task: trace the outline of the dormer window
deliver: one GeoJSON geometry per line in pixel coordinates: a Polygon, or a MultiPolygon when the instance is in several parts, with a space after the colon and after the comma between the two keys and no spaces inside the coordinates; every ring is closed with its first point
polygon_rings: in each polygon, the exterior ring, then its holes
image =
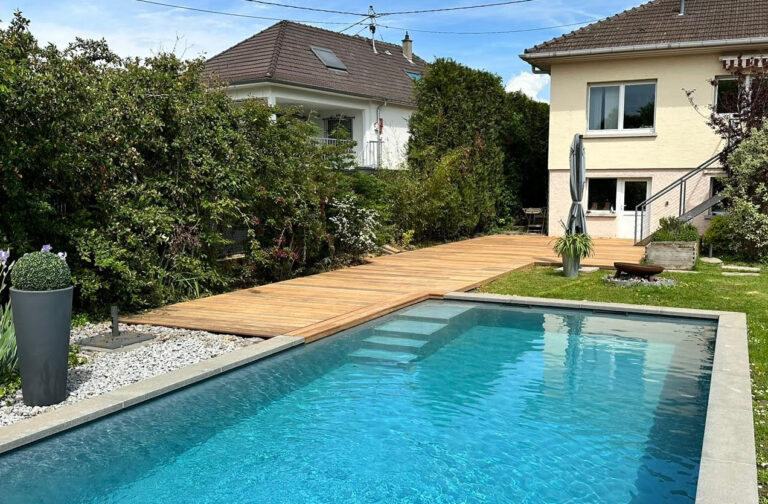
{"type": "Polygon", "coordinates": [[[334,70],[347,71],[347,68],[341,60],[337,57],[333,51],[329,49],[312,46],[311,45],[311,49],[321,62],[328,68],[334,70]]]}

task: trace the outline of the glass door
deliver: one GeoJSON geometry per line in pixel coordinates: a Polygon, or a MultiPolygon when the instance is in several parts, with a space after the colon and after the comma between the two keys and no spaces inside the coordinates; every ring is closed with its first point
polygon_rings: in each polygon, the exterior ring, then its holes
{"type": "Polygon", "coordinates": [[[636,211],[636,207],[650,196],[651,183],[651,179],[620,179],[618,186],[618,201],[619,207],[623,210],[619,213],[618,234],[618,238],[634,239],[636,228],[639,236],[641,230],[640,226],[642,225],[643,236],[646,236],[650,228],[650,216],[647,210],[641,213],[636,211]]]}

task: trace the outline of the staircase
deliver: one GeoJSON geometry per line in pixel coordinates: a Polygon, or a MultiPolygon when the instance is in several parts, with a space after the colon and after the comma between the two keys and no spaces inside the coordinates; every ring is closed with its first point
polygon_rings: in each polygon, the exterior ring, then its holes
{"type": "Polygon", "coordinates": [[[698,204],[690,209],[686,209],[686,201],[688,194],[688,183],[718,162],[723,153],[718,153],[697,167],[637,205],[635,209],[635,226],[634,237],[635,245],[645,245],[650,242],[654,234],[658,229],[659,219],[667,217],[675,217],[684,222],[688,222],[723,201],[724,196],[719,194],[713,196],[698,204]]]}

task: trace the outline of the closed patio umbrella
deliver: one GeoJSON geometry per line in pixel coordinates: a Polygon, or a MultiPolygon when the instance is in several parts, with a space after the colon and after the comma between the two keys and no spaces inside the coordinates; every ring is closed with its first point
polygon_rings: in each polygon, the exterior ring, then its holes
{"type": "Polygon", "coordinates": [[[575,134],[570,151],[570,190],[572,198],[572,204],[569,213],[567,228],[572,233],[586,233],[586,222],[585,213],[582,205],[582,201],[586,179],[585,160],[585,154],[583,144],[583,139],[581,135],[575,134]]]}

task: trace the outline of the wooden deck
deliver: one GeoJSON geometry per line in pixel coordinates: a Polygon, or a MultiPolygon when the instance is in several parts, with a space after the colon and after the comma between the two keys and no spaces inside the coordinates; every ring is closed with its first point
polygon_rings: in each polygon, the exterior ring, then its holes
{"type": "MultiPolygon", "coordinates": [[[[270,337],[278,335],[302,336],[310,342],[356,325],[430,297],[439,297],[451,291],[466,291],[486,283],[513,270],[537,263],[558,262],[552,250],[554,237],[493,235],[390,256],[377,257],[368,264],[290,280],[172,305],[143,314],[123,317],[121,322],[158,325],[248,336],[270,337]]],[[[633,246],[630,240],[597,239],[596,255],[582,264],[611,267],[614,261],[639,262],[645,249],[633,246]]]]}

